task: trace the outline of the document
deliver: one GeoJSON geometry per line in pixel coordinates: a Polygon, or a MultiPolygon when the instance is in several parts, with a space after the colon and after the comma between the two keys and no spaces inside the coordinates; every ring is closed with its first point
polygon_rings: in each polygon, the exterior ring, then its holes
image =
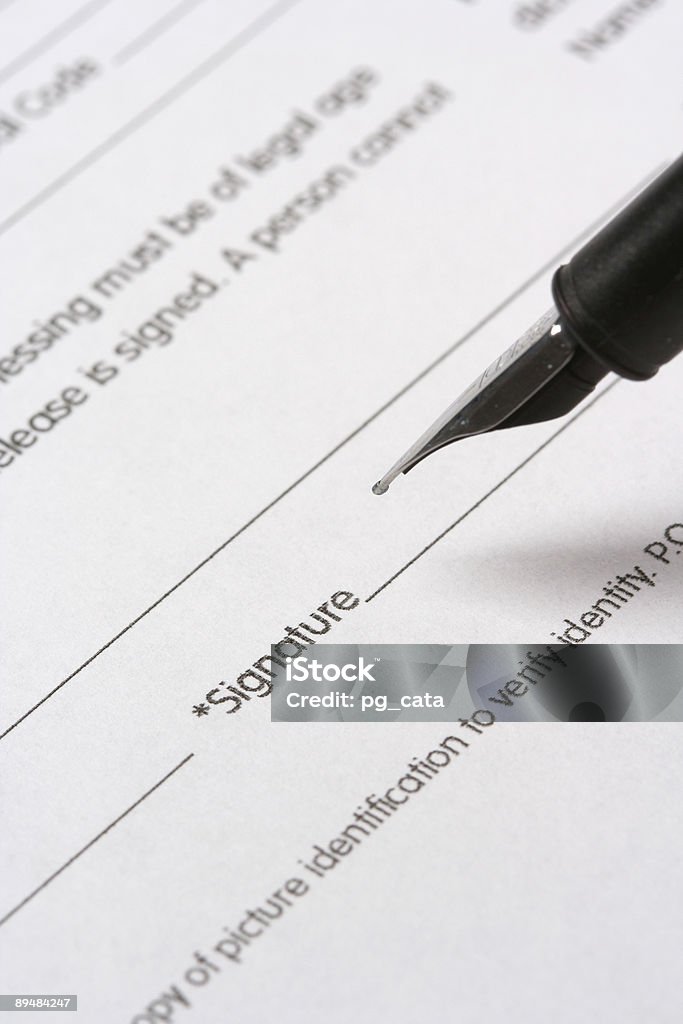
{"type": "MultiPolygon", "coordinates": [[[[679,154],[683,105],[679,65],[683,10],[674,0],[373,0],[257,0],[11,1],[0,4],[0,254],[3,282],[0,346],[0,491],[2,495],[0,994],[67,994],[87,1024],[295,1020],[416,1022],[437,1013],[467,1021],[680,1020],[677,949],[680,724],[496,724],[350,855],[334,843],[357,812],[450,735],[445,723],[271,722],[268,691],[249,672],[280,643],[297,652],[297,633],[335,644],[671,644],[681,641],[683,518],[680,460],[682,358],[641,384],[610,376],[568,417],[469,439],[426,460],[378,499],[371,485],[481,371],[551,305],[551,274],[679,154]]],[[[41,1021],[36,1003],[16,1008],[41,1021]]]]}

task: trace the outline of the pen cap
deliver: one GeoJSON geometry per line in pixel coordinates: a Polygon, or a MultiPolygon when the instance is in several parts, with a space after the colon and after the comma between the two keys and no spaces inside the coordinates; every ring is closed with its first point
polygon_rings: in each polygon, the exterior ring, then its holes
{"type": "Polygon", "coordinates": [[[552,281],[554,299],[567,328],[575,341],[611,370],[625,377],[640,380],[648,378],[683,349],[683,160],[682,156],[661,174],[576,253],[569,263],[559,268],[552,281]]]}

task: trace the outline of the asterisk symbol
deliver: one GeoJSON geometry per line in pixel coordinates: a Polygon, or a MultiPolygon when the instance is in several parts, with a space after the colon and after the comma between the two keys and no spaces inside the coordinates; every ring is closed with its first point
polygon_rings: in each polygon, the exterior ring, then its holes
{"type": "Polygon", "coordinates": [[[209,706],[205,703],[200,703],[200,704],[193,706],[193,713],[200,717],[209,713],[209,706]]]}

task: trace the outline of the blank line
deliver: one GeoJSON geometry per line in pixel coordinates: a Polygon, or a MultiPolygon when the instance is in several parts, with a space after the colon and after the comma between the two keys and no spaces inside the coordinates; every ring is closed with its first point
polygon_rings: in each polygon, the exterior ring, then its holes
{"type": "Polygon", "coordinates": [[[88,20],[102,8],[112,2],[112,0],[91,0],[59,25],[53,29],[7,65],[0,70],[0,84],[3,83],[57,43],[69,35],[73,31],[88,20]]]}
{"type": "Polygon", "coordinates": [[[133,810],[192,758],[195,755],[191,753],[186,757],[105,828],[92,839],[12,909],[0,919],[0,927],[4,924],[16,913],[57,877],[117,824],[121,821],[133,810]]]}
{"type": "Polygon", "coordinates": [[[302,0],[281,0],[254,20],[216,52],[206,59],[156,100],[78,161],[70,168],[0,223],[0,236],[41,205],[68,183],[165,109],[173,102],[216,69],[229,57],[245,46],[302,0]]]}
{"type": "Polygon", "coordinates": [[[131,629],[220,553],[351,441],[440,364],[546,273],[550,269],[556,266],[559,260],[585,238],[642,188],[644,184],[654,176],[654,172],[632,189],[600,218],[592,223],[564,247],[469,330],[350,433],[299,477],[253,516],[220,545],[85,661],[72,672],[0,734],[1,740],[131,629]]]}
{"type": "Polygon", "coordinates": [[[122,64],[137,54],[180,20],[194,8],[205,0],[182,0],[178,4],[145,30],[137,37],[126,45],[113,59],[116,64],[122,64]]]}
{"type": "Polygon", "coordinates": [[[609,391],[619,383],[619,377],[604,388],[599,394],[589,401],[573,416],[554,433],[458,518],[404,565],[366,599],[366,603],[369,603],[457,526],[462,522],[530,462],[554,440],[566,430],[581,416],[609,391]]]}

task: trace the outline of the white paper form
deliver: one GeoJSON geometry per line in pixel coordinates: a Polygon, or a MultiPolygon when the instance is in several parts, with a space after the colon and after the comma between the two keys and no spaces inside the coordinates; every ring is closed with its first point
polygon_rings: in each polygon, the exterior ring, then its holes
{"type": "MultiPolygon", "coordinates": [[[[558,812],[550,783],[535,783],[511,804],[514,822],[537,822],[506,863],[526,866],[475,913],[473,898],[433,925],[413,974],[384,927],[417,928],[415,915],[459,899],[463,865],[482,886],[495,855],[506,860],[509,819],[490,814],[500,775],[565,760],[567,800],[586,799],[578,881],[549,890],[534,922],[559,913],[562,922],[537,949],[548,979],[532,1000],[520,964],[487,999],[487,1020],[523,1007],[527,1019],[580,1019],[583,996],[572,989],[559,1009],[551,985],[563,945],[588,941],[567,909],[589,886],[591,847],[608,821],[620,866],[586,933],[605,936],[634,929],[671,865],[663,845],[676,825],[673,809],[656,828],[639,814],[663,787],[653,766],[639,776],[627,810],[616,777],[588,797],[593,772],[629,763],[675,765],[677,731],[569,735],[505,732],[441,784],[446,815],[425,808],[345,866],[346,882],[328,880],[237,965],[227,960],[205,985],[183,980],[197,950],[207,955],[221,930],[295,871],[319,835],[334,834],[370,786],[387,784],[435,736],[432,728],[338,732],[269,725],[267,701],[254,696],[228,715],[215,696],[312,612],[323,616],[335,642],[547,641],[578,623],[617,575],[639,568],[647,577],[628,604],[581,641],[679,641],[681,492],[676,453],[682,368],[673,363],[646,385],[609,381],[569,419],[469,440],[430,459],[378,500],[369,487],[436,414],[548,305],[551,272],[678,152],[681,12],[676,4],[563,3],[238,3],[50,4],[21,0],[0,8],[4,52],[0,69],[0,249],[4,288],[0,391],[0,487],[3,493],[3,740],[2,991],[77,991],[83,1021],[164,1019],[160,993],[174,984],[191,1005],[172,999],[173,1020],[226,1018],[377,1017],[379,990],[399,1021],[444,1005],[453,957],[471,979],[524,945],[519,909],[538,899],[531,853],[541,844],[552,867],[558,812]],[[621,905],[623,887],[639,886],[643,903],[621,905]],[[386,946],[377,985],[367,965],[386,946]],[[490,860],[471,866],[485,839],[490,860]],[[643,549],[664,543],[666,561],[643,549]]],[[[659,1020],[673,1006],[665,951],[623,946],[619,954],[659,974],[659,1020]]],[[[619,1019],[642,1019],[651,997],[634,970],[621,996],[619,1019]]],[[[586,975],[591,999],[605,1012],[617,996],[596,977],[610,967],[604,949],[586,975]]],[[[463,995],[465,1019],[479,1020],[480,992],[463,995]]]]}

